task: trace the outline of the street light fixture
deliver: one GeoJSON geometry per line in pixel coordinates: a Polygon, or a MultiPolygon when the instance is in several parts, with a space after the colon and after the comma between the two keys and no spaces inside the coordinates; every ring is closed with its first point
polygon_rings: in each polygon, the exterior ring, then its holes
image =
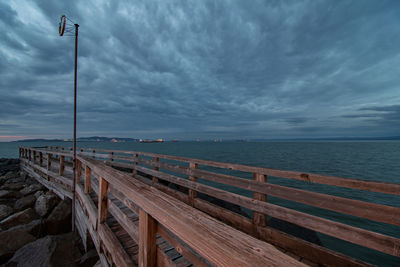
{"type": "Polygon", "coordinates": [[[77,105],[77,64],[78,42],[78,33],[79,25],[73,22],[64,15],[62,15],[60,19],[59,28],[59,36],[75,36],[75,54],[74,77],[74,115],[73,138],[73,186],[72,190],[73,195],[72,206],[72,231],[75,232],[75,204],[76,198],[75,194],[76,184],[76,168],[77,164],[76,159],[76,123],[77,115],[76,117],[77,105]],[[75,35],[69,35],[73,33],[73,30],[75,30],[75,35]],[[65,35],[63,34],[68,33],[65,35]]]}

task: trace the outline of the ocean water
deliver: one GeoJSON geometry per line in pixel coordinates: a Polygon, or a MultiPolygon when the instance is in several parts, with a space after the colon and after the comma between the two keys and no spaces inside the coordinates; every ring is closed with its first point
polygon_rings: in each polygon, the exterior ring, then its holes
{"type": "MultiPolygon", "coordinates": [[[[217,161],[243,164],[285,170],[289,170],[369,180],[400,183],[400,141],[322,141],[308,142],[186,142],[144,143],[78,142],[79,147],[99,148],[151,152],[217,161]]],[[[400,238],[400,227],[389,225],[321,209],[269,196],[269,202],[369,230],[400,238]]],[[[293,180],[268,177],[269,182],[313,191],[393,206],[400,207],[400,196],[396,196],[377,193],[312,184],[293,180]]],[[[381,266],[400,266],[400,258],[394,257],[342,241],[319,233],[320,239],[324,246],[338,251],[350,256],[381,266]]],[[[69,142],[40,143],[14,142],[12,143],[0,143],[0,157],[18,157],[18,146],[43,146],[47,145],[72,146],[69,142]]],[[[227,190],[244,195],[250,195],[247,191],[227,186],[220,186],[227,190]]],[[[238,172],[229,173],[249,179],[247,174],[238,172]]]]}

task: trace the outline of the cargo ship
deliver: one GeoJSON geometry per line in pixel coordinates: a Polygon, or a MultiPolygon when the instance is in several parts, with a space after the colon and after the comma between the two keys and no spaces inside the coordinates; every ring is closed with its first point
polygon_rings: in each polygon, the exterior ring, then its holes
{"type": "Polygon", "coordinates": [[[150,140],[146,140],[140,139],[139,142],[142,143],[162,143],[164,142],[163,139],[150,140]]]}

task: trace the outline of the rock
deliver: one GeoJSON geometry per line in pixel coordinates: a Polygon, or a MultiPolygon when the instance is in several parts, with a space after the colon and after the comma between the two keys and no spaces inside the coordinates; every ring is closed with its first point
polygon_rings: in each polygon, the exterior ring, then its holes
{"type": "Polygon", "coordinates": [[[53,210],[46,220],[47,229],[47,233],[50,234],[57,234],[66,233],[70,231],[71,231],[71,201],[70,199],[66,199],[62,201],[53,209],[53,210]]]}
{"type": "Polygon", "coordinates": [[[16,191],[4,190],[0,190],[0,198],[19,198],[23,195],[20,192],[16,191]]]}
{"type": "Polygon", "coordinates": [[[9,182],[5,183],[2,187],[3,190],[21,190],[24,186],[25,185],[23,182],[11,183],[7,183],[9,182]]]}
{"type": "Polygon", "coordinates": [[[44,191],[37,191],[34,195],[36,199],[40,196],[44,194],[44,191]]]}
{"type": "Polygon", "coordinates": [[[24,246],[15,252],[14,256],[5,264],[6,267],[13,266],[25,267],[36,266],[51,266],[64,267],[74,266],[75,262],[75,258],[80,254],[74,246],[73,233],[68,234],[51,236],[47,236],[30,243],[24,246]]]}
{"type": "Polygon", "coordinates": [[[16,251],[26,244],[35,240],[40,228],[41,224],[40,220],[35,220],[28,224],[17,226],[9,229],[0,233],[0,264],[7,262],[7,260],[11,258],[14,252],[16,251]]]}
{"type": "Polygon", "coordinates": [[[34,193],[40,190],[42,190],[45,188],[40,184],[32,184],[26,187],[21,190],[20,189],[21,194],[26,195],[34,193]]]}
{"type": "Polygon", "coordinates": [[[1,230],[6,230],[10,228],[21,224],[25,224],[30,222],[35,219],[38,219],[38,216],[32,208],[29,208],[14,214],[1,221],[0,222],[0,226],[1,230]]]}
{"type": "Polygon", "coordinates": [[[78,265],[78,267],[91,267],[95,265],[99,260],[99,257],[96,250],[94,249],[92,249],[83,255],[78,265]]]}
{"type": "Polygon", "coordinates": [[[0,221],[7,217],[11,214],[12,214],[13,210],[12,208],[6,205],[2,204],[0,206],[0,221]]]}
{"type": "Polygon", "coordinates": [[[5,179],[9,180],[15,178],[17,178],[19,176],[18,172],[14,171],[10,171],[5,174],[7,175],[4,175],[5,179]]]}
{"type": "Polygon", "coordinates": [[[35,204],[35,210],[40,216],[44,217],[51,212],[52,209],[57,205],[58,199],[56,195],[52,194],[45,194],[38,197],[35,204]]]}
{"type": "Polygon", "coordinates": [[[36,200],[36,199],[34,195],[29,195],[17,200],[14,205],[14,209],[18,211],[28,208],[33,206],[36,200]]]}

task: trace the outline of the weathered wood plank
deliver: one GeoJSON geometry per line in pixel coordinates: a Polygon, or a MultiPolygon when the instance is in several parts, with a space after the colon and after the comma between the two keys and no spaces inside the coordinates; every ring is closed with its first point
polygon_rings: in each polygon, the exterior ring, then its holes
{"type": "MultiPolygon", "coordinates": [[[[192,189],[189,189],[189,201],[191,206],[195,205],[194,204],[194,200],[197,194],[197,192],[192,189]]],[[[198,164],[193,162],[190,162],[189,167],[191,170],[196,169],[198,168],[198,164]]],[[[190,175],[189,178],[190,181],[197,182],[197,177],[190,175]]]]}
{"type": "Polygon", "coordinates": [[[139,210],[139,267],[147,266],[149,267],[156,266],[157,260],[156,234],[157,232],[157,222],[149,215],[142,209],[139,210]]]}

